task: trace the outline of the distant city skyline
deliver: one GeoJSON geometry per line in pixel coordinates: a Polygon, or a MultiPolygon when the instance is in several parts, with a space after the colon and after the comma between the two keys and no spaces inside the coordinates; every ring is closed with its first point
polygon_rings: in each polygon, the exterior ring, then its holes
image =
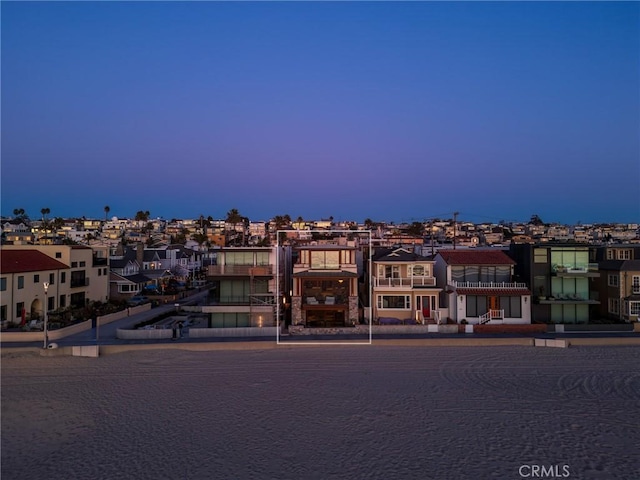
{"type": "Polygon", "coordinates": [[[139,209],[164,218],[224,217],[231,208],[256,221],[287,213],[294,218],[410,222],[460,213],[460,221],[526,221],[535,213],[548,223],[635,223],[640,221],[640,3],[629,2],[2,2],[2,137],[1,214],[10,217],[14,208],[23,208],[35,220],[46,206],[54,217],[104,218],[104,205],[110,205],[109,216],[132,217],[139,209]]]}

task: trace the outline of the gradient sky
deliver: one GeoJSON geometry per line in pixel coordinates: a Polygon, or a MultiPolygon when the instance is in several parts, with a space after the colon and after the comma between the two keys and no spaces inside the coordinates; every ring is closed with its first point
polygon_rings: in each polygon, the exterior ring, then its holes
{"type": "Polygon", "coordinates": [[[535,213],[548,222],[640,222],[640,2],[550,2],[1,2],[2,103],[2,214],[11,215],[14,208],[23,208],[35,219],[46,206],[53,216],[103,217],[106,204],[117,217],[134,216],[137,210],[150,210],[152,217],[224,217],[232,207],[256,221],[283,214],[310,219],[413,221],[460,212],[459,219],[472,221],[527,220],[535,213]]]}

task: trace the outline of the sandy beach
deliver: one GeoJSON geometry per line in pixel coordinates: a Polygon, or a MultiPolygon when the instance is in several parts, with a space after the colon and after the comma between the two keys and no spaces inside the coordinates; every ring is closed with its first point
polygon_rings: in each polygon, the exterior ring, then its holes
{"type": "Polygon", "coordinates": [[[567,349],[516,347],[284,346],[272,349],[199,352],[168,350],[129,352],[92,358],[42,357],[29,353],[2,353],[2,447],[1,470],[3,480],[26,479],[484,479],[553,478],[590,479],[640,479],[640,372],[637,347],[572,347],[567,349]],[[557,476],[533,477],[536,465],[557,476]]]}

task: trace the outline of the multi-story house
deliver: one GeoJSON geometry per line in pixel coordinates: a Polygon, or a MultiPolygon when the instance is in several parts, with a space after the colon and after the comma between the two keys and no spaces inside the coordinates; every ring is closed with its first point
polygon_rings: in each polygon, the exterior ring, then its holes
{"type": "Polygon", "coordinates": [[[597,263],[589,261],[593,258],[594,248],[584,244],[572,243],[556,243],[550,242],[533,244],[511,244],[510,255],[517,262],[515,271],[530,287],[535,299],[532,303],[532,321],[542,323],[586,323],[591,319],[598,317],[597,307],[600,303],[597,299],[597,294],[591,287],[591,280],[600,276],[597,263]]]}
{"type": "Polygon", "coordinates": [[[640,313],[640,259],[636,260],[604,260],[599,262],[600,276],[597,280],[597,290],[600,303],[600,314],[603,318],[607,318],[618,321],[637,321],[640,313]]]}
{"type": "Polygon", "coordinates": [[[135,249],[125,248],[120,244],[110,258],[110,298],[121,300],[125,300],[143,291],[147,285],[152,285],[153,283],[151,279],[141,273],[141,267],[137,259],[137,252],[135,249]]]}
{"type": "Polygon", "coordinates": [[[202,311],[209,315],[209,327],[217,328],[224,327],[269,327],[277,325],[276,312],[277,275],[275,267],[277,263],[276,259],[277,249],[268,247],[226,247],[216,251],[215,264],[207,266],[207,279],[212,285],[208,304],[202,307],[202,311]]]}
{"type": "Polygon", "coordinates": [[[358,285],[358,248],[352,244],[321,244],[317,245],[297,246],[294,249],[292,300],[291,308],[292,324],[307,327],[337,327],[354,326],[359,322],[358,285]]]}
{"type": "Polygon", "coordinates": [[[43,318],[45,308],[49,311],[59,307],[66,307],[70,292],[70,271],[69,266],[34,249],[8,249],[4,246],[0,250],[0,260],[2,268],[0,275],[0,320],[3,328],[23,324],[28,321],[43,318]],[[45,283],[47,283],[47,290],[45,294],[45,283]]]}
{"type": "Polygon", "coordinates": [[[531,324],[531,293],[524,282],[514,280],[514,272],[515,262],[501,250],[470,250],[439,250],[435,257],[435,271],[439,285],[446,285],[445,290],[441,296],[442,303],[447,307],[449,317],[458,323],[481,324],[531,324]]]}
{"type": "MultiPolygon", "coordinates": [[[[7,286],[7,290],[2,292],[3,304],[7,295],[7,305],[14,304],[15,308],[7,315],[19,311],[15,304],[22,302],[26,312],[42,311],[42,304],[35,299],[37,294],[40,299],[44,281],[49,283],[47,305],[49,310],[69,307],[67,306],[81,307],[90,301],[108,302],[109,294],[109,266],[105,251],[77,245],[8,245],[2,247],[2,275],[4,279],[12,260],[18,263],[12,268],[11,287],[7,286]],[[47,262],[44,257],[55,261],[47,262]]],[[[11,320],[8,315],[7,320],[15,323],[15,315],[11,320]]],[[[8,277],[3,283],[10,283],[8,277]]]]}
{"type": "Polygon", "coordinates": [[[422,324],[427,323],[439,323],[441,319],[439,304],[439,294],[442,289],[436,287],[436,279],[434,275],[434,262],[432,258],[419,255],[405,248],[394,248],[390,249],[377,249],[372,258],[372,270],[371,274],[372,290],[372,304],[374,321],[381,324],[398,323],[422,324]]]}

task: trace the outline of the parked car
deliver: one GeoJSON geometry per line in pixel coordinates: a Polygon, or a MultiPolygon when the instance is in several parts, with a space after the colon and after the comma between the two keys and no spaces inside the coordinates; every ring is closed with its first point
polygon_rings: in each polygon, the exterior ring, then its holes
{"type": "Polygon", "coordinates": [[[148,297],[146,296],[141,296],[137,295],[132,297],[126,302],[131,306],[136,306],[148,303],[150,301],[148,297]]]}

